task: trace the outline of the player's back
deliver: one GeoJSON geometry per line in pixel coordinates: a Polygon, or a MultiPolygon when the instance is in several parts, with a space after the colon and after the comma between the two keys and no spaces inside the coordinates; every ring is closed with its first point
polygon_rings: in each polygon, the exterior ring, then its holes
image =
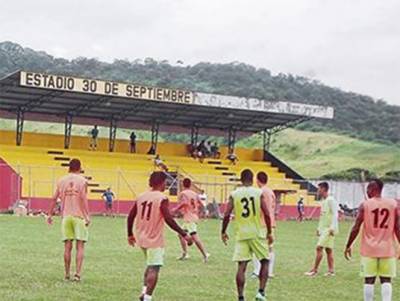
{"type": "Polygon", "coordinates": [[[231,195],[233,202],[235,219],[236,239],[239,240],[253,239],[258,238],[265,237],[263,234],[261,218],[261,196],[262,192],[259,188],[242,186],[233,191],[231,195]]]}
{"type": "Polygon", "coordinates": [[[62,210],[63,216],[70,216],[83,217],[86,215],[82,212],[85,211],[83,202],[86,200],[87,190],[87,181],[81,174],[70,173],[63,177],[58,181],[57,185],[58,195],[61,200],[63,209],[62,210]]]}
{"type": "Polygon", "coordinates": [[[396,255],[395,242],[395,225],[397,214],[397,203],[394,199],[380,198],[371,198],[363,202],[362,205],[364,209],[364,219],[361,242],[361,255],[367,257],[380,258],[393,257],[396,255]]]}
{"type": "Polygon", "coordinates": [[[197,193],[190,189],[185,189],[179,193],[178,198],[182,203],[183,207],[182,208],[183,218],[185,222],[197,222],[199,218],[198,217],[198,212],[199,208],[198,205],[199,201],[199,197],[197,193]]]}
{"type": "Polygon", "coordinates": [[[151,190],[140,195],[137,199],[137,215],[135,221],[135,235],[138,245],[143,248],[161,248],[165,246],[164,233],[164,218],[161,211],[161,202],[167,198],[163,192],[151,190]]]}

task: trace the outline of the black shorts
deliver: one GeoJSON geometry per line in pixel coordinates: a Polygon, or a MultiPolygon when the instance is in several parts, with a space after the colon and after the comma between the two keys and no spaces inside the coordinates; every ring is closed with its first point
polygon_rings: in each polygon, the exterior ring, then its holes
{"type": "Polygon", "coordinates": [[[112,202],[105,202],[105,205],[106,209],[112,209],[112,202]]]}

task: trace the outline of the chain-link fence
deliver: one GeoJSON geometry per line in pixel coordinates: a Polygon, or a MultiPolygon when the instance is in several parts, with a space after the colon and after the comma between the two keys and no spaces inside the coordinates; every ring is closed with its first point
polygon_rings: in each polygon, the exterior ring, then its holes
{"type": "MultiPolygon", "coordinates": [[[[9,198],[12,203],[19,199],[50,198],[55,190],[57,180],[67,173],[66,167],[15,164],[12,168],[5,164],[0,164],[0,173],[1,177],[0,188],[0,204],[4,204],[9,198]]],[[[133,200],[138,194],[148,189],[148,178],[153,170],[142,171],[114,169],[96,169],[89,166],[85,168],[83,175],[89,180],[89,199],[102,200],[102,194],[106,188],[110,187],[116,196],[116,204],[119,208],[119,201],[133,200]]],[[[173,199],[181,188],[179,181],[186,176],[192,178],[196,192],[204,190],[209,202],[223,203],[227,201],[232,190],[236,188],[239,183],[236,177],[213,175],[193,175],[178,167],[171,167],[173,171],[169,174],[167,191],[173,199]]],[[[283,178],[269,178],[269,186],[277,193],[279,205],[294,205],[302,197],[306,206],[315,205],[315,196],[311,185],[315,186],[320,182],[315,180],[309,181],[302,181],[283,178]]],[[[335,181],[328,181],[332,195],[336,198],[339,203],[355,209],[361,201],[365,199],[366,183],[335,181]]],[[[400,183],[386,183],[383,195],[393,198],[400,198],[400,183]]]]}

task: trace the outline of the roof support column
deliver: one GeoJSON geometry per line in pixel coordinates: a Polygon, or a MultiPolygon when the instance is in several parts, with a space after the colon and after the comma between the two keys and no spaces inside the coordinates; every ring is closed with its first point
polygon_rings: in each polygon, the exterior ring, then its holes
{"type": "Polygon", "coordinates": [[[228,137],[228,152],[229,154],[234,153],[236,138],[236,130],[232,127],[229,128],[228,137]]]}
{"type": "Polygon", "coordinates": [[[70,145],[71,139],[72,123],[73,117],[71,114],[67,114],[65,118],[65,124],[64,141],[64,147],[65,149],[69,149],[70,145]]]}
{"type": "Polygon", "coordinates": [[[267,155],[267,154],[269,151],[271,144],[271,139],[273,132],[269,129],[265,129],[263,132],[263,147],[264,161],[266,161],[267,155]]]}
{"type": "Polygon", "coordinates": [[[153,122],[151,130],[151,146],[149,151],[148,154],[156,154],[157,150],[158,139],[159,129],[159,123],[155,121],[156,122],[153,122]]]}
{"type": "Polygon", "coordinates": [[[197,145],[198,141],[198,139],[199,127],[195,125],[193,125],[191,129],[191,146],[195,147],[197,145]]]}
{"type": "Polygon", "coordinates": [[[17,116],[16,133],[16,145],[19,146],[21,145],[22,141],[23,130],[24,120],[24,116],[25,112],[22,108],[18,108],[17,112],[17,116]]]}
{"type": "Polygon", "coordinates": [[[109,152],[114,152],[115,146],[116,135],[117,129],[117,122],[115,118],[112,118],[110,122],[109,137],[109,152]]]}

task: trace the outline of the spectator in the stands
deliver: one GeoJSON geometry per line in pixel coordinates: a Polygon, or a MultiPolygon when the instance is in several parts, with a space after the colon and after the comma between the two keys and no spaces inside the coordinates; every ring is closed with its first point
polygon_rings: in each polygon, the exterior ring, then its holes
{"type": "Polygon", "coordinates": [[[232,151],[230,152],[229,153],[226,158],[232,163],[230,164],[236,165],[236,164],[239,160],[236,154],[232,151]]]}
{"type": "Polygon", "coordinates": [[[95,125],[93,129],[90,132],[90,150],[96,150],[97,148],[97,140],[99,132],[97,125],[95,125]]]}
{"type": "Polygon", "coordinates": [[[211,150],[212,144],[211,146],[211,141],[207,141],[205,144],[205,153],[206,157],[211,157],[212,153],[211,150]]]}
{"type": "Polygon", "coordinates": [[[161,159],[159,154],[158,153],[154,159],[154,165],[160,169],[165,172],[168,172],[168,168],[166,164],[161,160],[163,159],[161,159]]]}
{"type": "Polygon", "coordinates": [[[132,131],[130,135],[130,153],[136,153],[136,135],[134,131],[132,131]]]}
{"type": "Polygon", "coordinates": [[[196,148],[196,154],[195,152],[196,158],[198,158],[201,163],[203,162],[206,155],[205,140],[202,140],[198,145],[196,148]]]}
{"type": "Polygon", "coordinates": [[[220,157],[219,147],[218,146],[216,141],[211,147],[211,154],[212,158],[217,159],[221,158],[220,157]]]}

